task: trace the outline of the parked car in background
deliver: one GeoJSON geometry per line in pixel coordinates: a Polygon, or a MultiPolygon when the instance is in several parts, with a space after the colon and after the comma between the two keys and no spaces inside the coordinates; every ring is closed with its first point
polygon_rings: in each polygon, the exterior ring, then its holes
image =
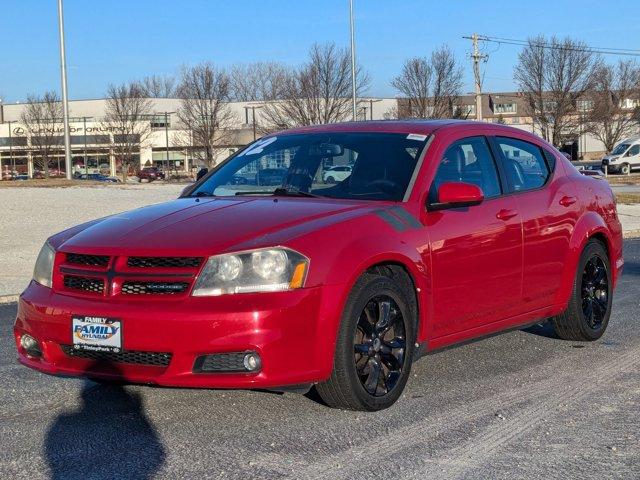
{"type": "Polygon", "coordinates": [[[118,183],[120,180],[117,178],[104,175],[97,173],[92,173],[88,174],[82,174],[77,178],[80,180],[86,180],[102,182],[114,183],[118,183]]]}
{"type": "Polygon", "coordinates": [[[595,341],[603,335],[609,322],[614,290],[623,268],[621,227],[612,190],[606,180],[582,175],[553,145],[523,130],[490,123],[446,120],[438,121],[373,121],[306,127],[264,137],[186,189],[179,199],[88,222],[49,237],[37,258],[32,281],[20,298],[14,333],[20,363],[45,373],[183,387],[267,389],[303,391],[313,386],[327,405],[347,409],[380,410],[397,401],[411,375],[412,363],[425,354],[480,337],[549,320],[559,338],[572,341],[595,341]],[[350,177],[336,184],[312,184],[328,156],[340,156],[347,148],[356,158],[350,177]],[[234,177],[289,155],[290,167],[271,173],[270,183],[279,177],[283,183],[252,188],[236,184],[234,177]]]}
{"type": "Polygon", "coordinates": [[[602,159],[602,168],[607,167],[608,173],[621,173],[627,175],[634,169],[640,168],[640,137],[635,137],[624,140],[615,146],[611,153],[602,159]]]}
{"type": "Polygon", "coordinates": [[[256,181],[257,185],[265,186],[274,185],[278,185],[282,184],[288,172],[288,170],[284,168],[266,168],[258,170],[256,177],[256,181]]]}
{"type": "Polygon", "coordinates": [[[151,182],[155,180],[165,180],[165,173],[156,167],[144,167],[138,171],[136,175],[140,181],[145,180],[151,182]]]}
{"type": "Polygon", "coordinates": [[[324,171],[323,176],[323,181],[330,184],[345,180],[350,174],[351,176],[352,167],[348,165],[343,166],[334,166],[330,167],[324,171]]]}

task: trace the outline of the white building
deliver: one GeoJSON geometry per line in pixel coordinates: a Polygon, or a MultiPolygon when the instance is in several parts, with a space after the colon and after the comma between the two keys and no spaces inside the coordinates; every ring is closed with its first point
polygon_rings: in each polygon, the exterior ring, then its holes
{"type": "MultiPolygon", "coordinates": [[[[106,99],[69,101],[69,105],[72,164],[75,171],[92,173],[100,171],[105,174],[116,175],[120,173],[120,166],[116,160],[111,146],[118,133],[104,124],[106,99]]],[[[153,114],[148,117],[151,129],[150,137],[140,145],[139,156],[140,166],[155,165],[174,175],[191,173],[201,166],[191,153],[198,150],[198,145],[189,145],[189,132],[182,128],[176,114],[180,103],[179,99],[153,98],[151,102],[153,114]]],[[[24,126],[20,121],[21,113],[27,104],[0,104],[0,172],[6,173],[14,171],[32,176],[37,175],[37,152],[32,149],[24,126]]],[[[232,118],[228,133],[217,147],[216,156],[219,162],[260,135],[261,115],[259,102],[231,102],[229,106],[232,118]]],[[[363,99],[359,102],[361,119],[382,119],[397,103],[395,99],[363,99]]],[[[54,174],[64,170],[63,128],[61,122],[55,127],[59,134],[56,138],[56,147],[52,153],[49,167],[54,174]]]]}

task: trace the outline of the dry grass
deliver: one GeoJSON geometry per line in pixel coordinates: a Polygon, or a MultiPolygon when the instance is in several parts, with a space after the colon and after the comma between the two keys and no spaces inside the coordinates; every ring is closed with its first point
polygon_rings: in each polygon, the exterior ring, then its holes
{"type": "Polygon", "coordinates": [[[617,174],[615,175],[611,174],[607,176],[608,182],[613,185],[640,185],[640,174],[622,175],[617,174]]]}
{"type": "Polygon", "coordinates": [[[25,187],[48,188],[62,188],[80,186],[90,186],[105,185],[107,182],[100,182],[84,180],[75,180],[59,179],[32,179],[28,180],[6,181],[0,182],[0,188],[18,188],[25,187]]]}
{"type": "Polygon", "coordinates": [[[640,203],[640,193],[621,192],[615,194],[618,203],[623,204],[636,204],[640,203]]]}

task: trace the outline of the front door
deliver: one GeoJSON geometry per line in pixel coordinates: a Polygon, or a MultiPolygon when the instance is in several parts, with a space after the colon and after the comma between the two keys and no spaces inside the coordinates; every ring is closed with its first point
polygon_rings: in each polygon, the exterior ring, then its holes
{"type": "Polygon", "coordinates": [[[429,193],[429,202],[437,202],[437,192],[439,185],[445,182],[459,181],[478,185],[483,191],[485,199],[480,205],[429,211],[426,217],[431,249],[433,333],[434,338],[459,332],[507,318],[519,312],[522,286],[522,234],[521,221],[515,200],[510,196],[504,196],[495,160],[484,136],[473,136],[456,141],[447,148],[441,160],[429,193]]]}

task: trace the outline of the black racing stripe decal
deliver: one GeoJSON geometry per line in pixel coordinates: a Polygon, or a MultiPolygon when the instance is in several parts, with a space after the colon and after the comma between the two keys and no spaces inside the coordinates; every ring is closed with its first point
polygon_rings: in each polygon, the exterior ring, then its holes
{"type": "Polygon", "coordinates": [[[373,212],[397,231],[401,232],[407,229],[406,224],[402,222],[399,218],[393,215],[386,210],[377,210],[373,212]]]}
{"type": "Polygon", "coordinates": [[[391,208],[390,212],[399,217],[405,221],[410,228],[422,228],[423,226],[417,219],[403,208],[399,206],[391,208]]]}

